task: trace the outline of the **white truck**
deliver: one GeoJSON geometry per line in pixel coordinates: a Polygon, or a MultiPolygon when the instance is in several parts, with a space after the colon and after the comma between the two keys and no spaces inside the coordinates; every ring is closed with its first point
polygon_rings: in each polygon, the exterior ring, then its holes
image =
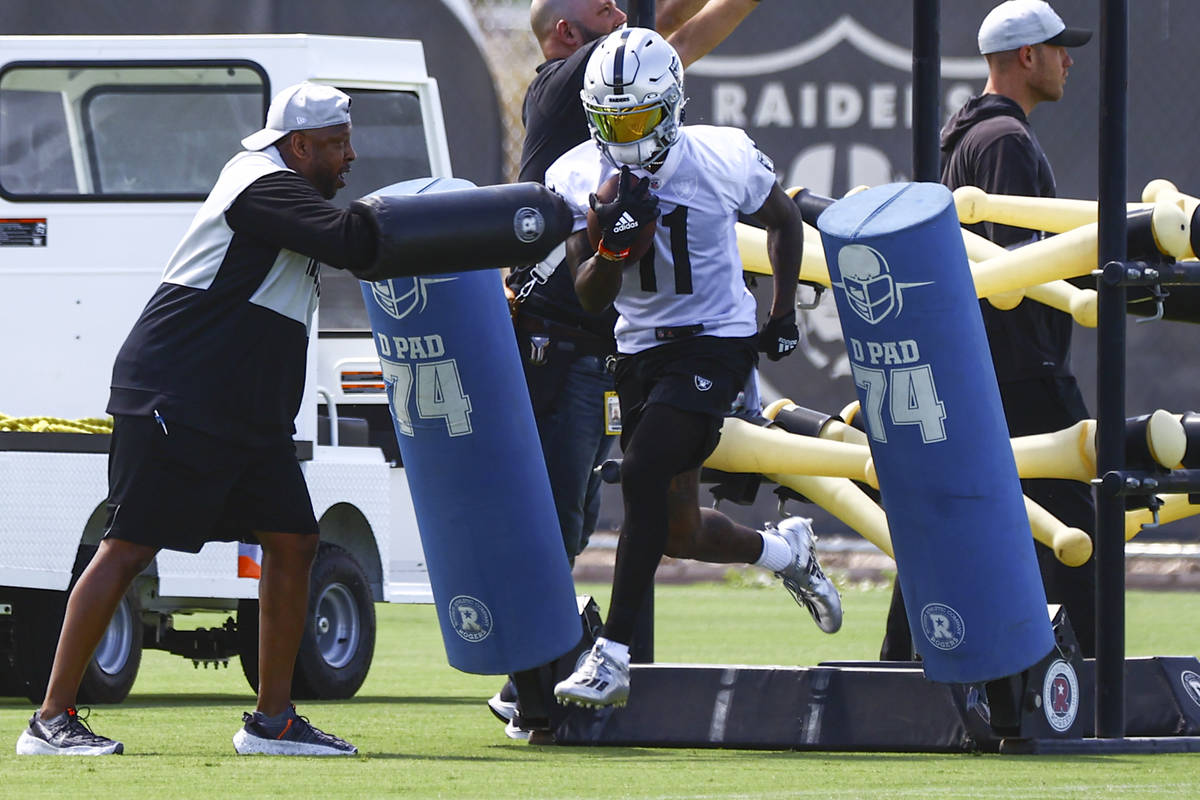
{"type": "MultiPolygon", "coordinates": [[[[301,80],[330,84],[352,95],[356,162],[341,203],[402,179],[451,176],[437,83],[426,71],[422,44],[414,41],[312,35],[0,37],[0,415],[0,472],[0,694],[42,699],[69,587],[97,546],[104,526],[108,435],[40,432],[48,419],[103,418],[114,354],[161,277],[163,265],[241,137],[261,127],[272,93],[301,80]]],[[[432,602],[422,550],[358,282],[346,272],[326,268],[322,275],[322,300],[308,352],[307,388],[294,437],[320,524],[322,544],[312,574],[309,613],[293,689],[296,697],[349,697],[359,688],[371,663],[375,634],[374,602],[432,602]]],[[[209,543],[197,554],[162,551],[127,594],[87,671],[80,702],[120,702],[134,683],[143,647],[165,649],[206,665],[238,655],[251,686],[257,685],[257,583],[252,562],[236,543],[209,543]],[[228,612],[223,626],[176,629],[176,617],[200,611],[228,612]]]]}

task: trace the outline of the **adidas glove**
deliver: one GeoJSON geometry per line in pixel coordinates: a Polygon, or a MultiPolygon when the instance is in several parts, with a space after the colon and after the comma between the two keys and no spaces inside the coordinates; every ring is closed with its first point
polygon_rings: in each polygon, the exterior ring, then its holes
{"type": "Polygon", "coordinates": [[[601,231],[601,243],[606,250],[619,253],[629,250],[644,227],[658,218],[658,198],[649,193],[650,179],[643,179],[631,188],[634,177],[628,167],[624,166],[621,170],[616,196],[609,202],[600,202],[594,193],[589,196],[590,207],[596,215],[601,231]]]}
{"type": "Polygon", "coordinates": [[[761,331],[758,338],[758,347],[760,351],[766,354],[769,360],[776,361],[793,352],[798,345],[799,334],[797,325],[795,312],[791,311],[783,317],[775,318],[768,318],[761,331]]]}

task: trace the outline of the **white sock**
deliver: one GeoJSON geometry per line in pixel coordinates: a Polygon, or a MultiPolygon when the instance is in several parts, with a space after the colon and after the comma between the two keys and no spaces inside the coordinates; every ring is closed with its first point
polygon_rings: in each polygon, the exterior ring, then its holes
{"type": "Polygon", "coordinates": [[[776,572],[788,567],[793,562],[793,555],[790,547],[783,537],[773,531],[758,531],[763,540],[763,552],[754,565],[776,572]]]}
{"type": "Polygon", "coordinates": [[[627,665],[630,659],[629,650],[629,645],[610,640],[604,637],[597,637],[596,642],[604,653],[620,663],[627,665]]]}

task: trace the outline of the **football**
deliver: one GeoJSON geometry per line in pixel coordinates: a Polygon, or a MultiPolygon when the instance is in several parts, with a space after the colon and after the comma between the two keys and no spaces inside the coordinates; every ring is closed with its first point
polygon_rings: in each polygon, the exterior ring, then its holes
{"type": "MultiPolygon", "coordinates": [[[[627,261],[632,262],[640,260],[653,245],[653,239],[657,225],[657,221],[653,221],[643,227],[631,247],[627,261]]],[[[603,183],[596,192],[597,198],[600,202],[609,202],[616,196],[620,176],[619,172],[603,183]]],[[[587,214],[587,227],[590,244],[594,248],[598,247],[601,237],[601,233],[599,221],[594,211],[589,208],[587,214]]],[[[631,189],[636,187],[644,180],[648,180],[632,174],[631,189]]]]}

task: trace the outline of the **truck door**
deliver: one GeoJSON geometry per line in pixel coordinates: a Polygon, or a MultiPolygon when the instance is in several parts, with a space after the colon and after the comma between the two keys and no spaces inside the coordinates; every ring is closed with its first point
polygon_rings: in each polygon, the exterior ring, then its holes
{"type": "Polygon", "coordinates": [[[1,365],[5,374],[22,378],[5,388],[4,412],[19,416],[93,417],[104,413],[115,352],[159,281],[164,264],[241,137],[260,127],[268,100],[267,77],[254,62],[234,59],[179,62],[15,61],[0,72],[0,254],[0,313],[6,345],[1,365]]]}

